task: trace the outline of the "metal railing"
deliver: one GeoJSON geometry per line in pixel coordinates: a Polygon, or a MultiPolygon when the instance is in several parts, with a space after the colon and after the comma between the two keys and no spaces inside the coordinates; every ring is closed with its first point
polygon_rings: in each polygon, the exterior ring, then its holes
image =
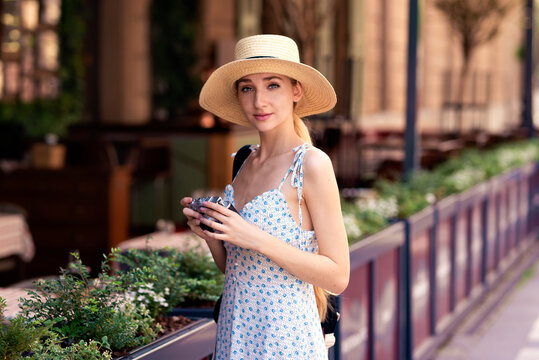
{"type": "Polygon", "coordinates": [[[349,287],[340,297],[341,318],[334,359],[427,359],[462,320],[512,266],[534,245],[539,229],[539,164],[533,164],[496,177],[461,194],[449,197],[413,216],[355,244],[351,249],[351,277],[349,287]]]}

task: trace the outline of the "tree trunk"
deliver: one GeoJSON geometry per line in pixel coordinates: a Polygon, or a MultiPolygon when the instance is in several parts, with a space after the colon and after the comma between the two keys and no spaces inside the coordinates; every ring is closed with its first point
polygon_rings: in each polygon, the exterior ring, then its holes
{"type": "Polygon", "coordinates": [[[460,77],[458,90],[457,103],[458,108],[456,120],[457,126],[457,132],[462,134],[462,122],[464,106],[465,97],[466,81],[468,75],[472,57],[473,51],[472,41],[465,37],[463,40],[462,50],[463,48],[463,64],[460,73],[460,77]]]}
{"type": "Polygon", "coordinates": [[[460,73],[458,92],[457,103],[457,111],[456,115],[457,131],[458,133],[462,133],[462,120],[464,107],[464,103],[465,95],[464,96],[465,88],[465,83],[467,76],[468,72],[469,64],[465,61],[461,70],[460,73]]]}
{"type": "Polygon", "coordinates": [[[303,9],[305,21],[304,24],[305,28],[305,32],[302,41],[302,48],[303,62],[308,65],[313,66],[315,59],[315,41],[317,32],[316,23],[316,3],[312,0],[306,0],[304,4],[304,9],[303,9]]]}

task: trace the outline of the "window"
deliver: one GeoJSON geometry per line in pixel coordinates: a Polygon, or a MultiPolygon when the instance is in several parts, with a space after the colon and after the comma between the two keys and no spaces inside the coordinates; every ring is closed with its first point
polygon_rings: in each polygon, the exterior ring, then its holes
{"type": "Polygon", "coordinates": [[[60,18],[60,10],[61,0],[0,0],[2,3],[0,9],[0,31],[1,41],[0,64],[0,101],[11,101],[20,100],[24,102],[31,102],[37,99],[53,99],[58,97],[60,89],[59,71],[59,48],[58,25],[60,18]]]}

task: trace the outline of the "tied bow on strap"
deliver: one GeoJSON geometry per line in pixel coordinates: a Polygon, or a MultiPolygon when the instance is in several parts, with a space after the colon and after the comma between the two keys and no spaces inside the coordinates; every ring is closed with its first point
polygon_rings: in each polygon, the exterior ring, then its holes
{"type": "Polygon", "coordinates": [[[299,217],[299,225],[301,230],[302,224],[301,199],[302,195],[303,179],[303,164],[308,144],[303,144],[293,149],[295,153],[292,169],[291,180],[291,186],[297,188],[298,190],[299,217]]]}

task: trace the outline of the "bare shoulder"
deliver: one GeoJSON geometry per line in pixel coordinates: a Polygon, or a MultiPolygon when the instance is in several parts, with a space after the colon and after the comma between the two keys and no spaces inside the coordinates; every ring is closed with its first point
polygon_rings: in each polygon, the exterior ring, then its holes
{"type": "Polygon", "coordinates": [[[334,172],[333,167],[331,160],[327,154],[321,150],[315,147],[310,147],[308,151],[306,152],[304,160],[304,174],[309,178],[313,177],[316,178],[331,176],[332,177],[334,176],[334,172]]]}

